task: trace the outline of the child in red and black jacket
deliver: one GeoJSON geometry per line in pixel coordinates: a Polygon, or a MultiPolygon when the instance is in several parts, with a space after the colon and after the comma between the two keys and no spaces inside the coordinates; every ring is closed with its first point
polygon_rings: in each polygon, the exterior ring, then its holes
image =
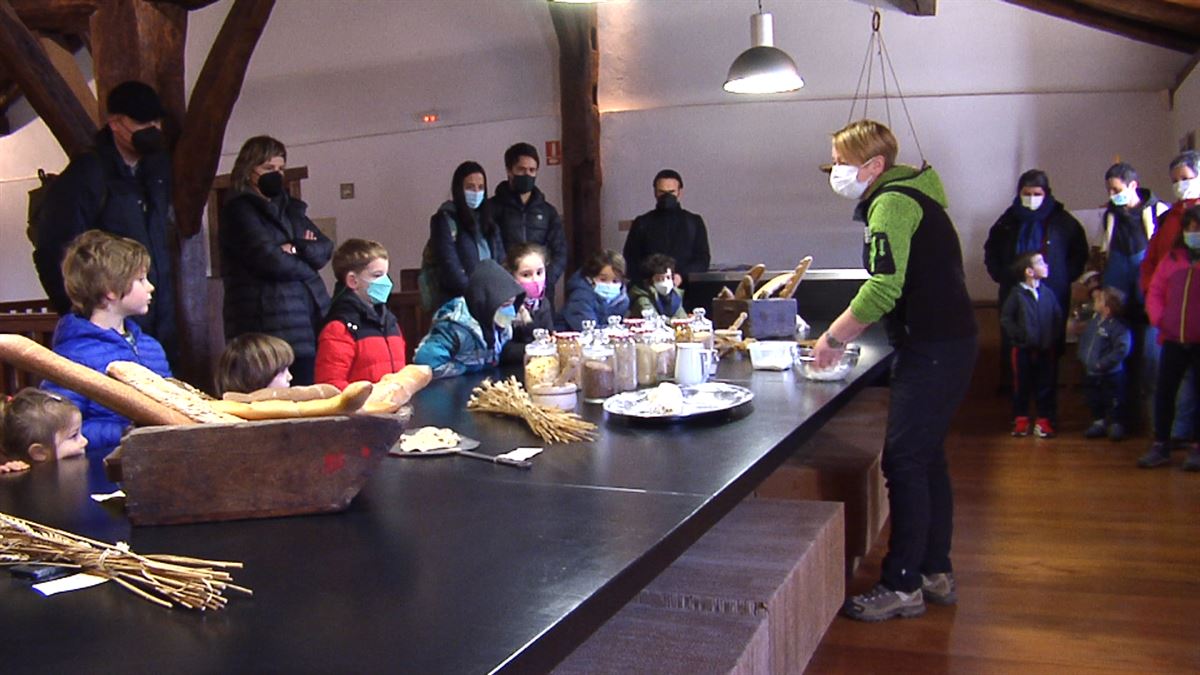
{"type": "Polygon", "coordinates": [[[1023,436],[1030,433],[1029,398],[1034,397],[1037,415],[1031,431],[1040,438],[1054,437],[1056,424],[1057,340],[1064,324],[1062,310],[1052,290],[1042,282],[1049,275],[1049,269],[1042,255],[1036,251],[1020,255],[1012,267],[1013,276],[1022,280],[1010,292],[1001,310],[1001,323],[1012,349],[1014,384],[1013,411],[1014,417],[1013,436],[1023,436]]]}
{"type": "Polygon", "coordinates": [[[377,382],[385,375],[397,372],[405,366],[405,341],[395,316],[386,306],[393,285],[388,275],[388,252],[380,243],[362,239],[348,239],[333,254],[332,265],[338,284],[324,327],[319,335],[315,369],[316,383],[328,383],[343,389],[351,382],[363,380],[377,382]]]}

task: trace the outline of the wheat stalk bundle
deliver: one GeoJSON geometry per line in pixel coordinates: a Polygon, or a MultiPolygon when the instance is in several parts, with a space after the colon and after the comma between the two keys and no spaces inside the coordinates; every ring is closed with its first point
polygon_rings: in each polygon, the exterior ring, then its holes
{"type": "Polygon", "coordinates": [[[523,418],[534,433],[548,443],[563,443],[594,440],[596,425],[581,418],[578,414],[553,407],[536,404],[515,377],[497,383],[487,379],[474,389],[468,403],[467,409],[482,412],[488,412],[523,418]]]}
{"type": "Polygon", "coordinates": [[[223,608],[227,604],[226,590],[252,595],[250,589],[233,584],[231,575],[224,570],[242,568],[242,563],[199,559],[180,556],[156,554],[141,555],[133,552],[124,541],[113,545],[90,539],[0,512],[0,565],[35,564],[75,568],[81,572],[109,579],[144,599],[167,608],[178,605],[189,609],[214,610],[223,608]]]}

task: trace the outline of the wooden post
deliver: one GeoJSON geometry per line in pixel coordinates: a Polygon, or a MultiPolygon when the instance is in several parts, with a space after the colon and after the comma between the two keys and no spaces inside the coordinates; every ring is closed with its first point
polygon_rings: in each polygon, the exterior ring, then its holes
{"type": "Polygon", "coordinates": [[[600,119],[597,101],[599,58],[597,27],[597,11],[595,6],[551,4],[550,11],[558,40],[560,53],[559,66],[563,163],[563,200],[564,222],[568,244],[568,274],[587,257],[601,248],[601,228],[600,195],[603,179],[600,153],[600,119]]]}
{"type": "Polygon", "coordinates": [[[42,118],[69,156],[89,148],[96,129],[95,123],[60,72],[56,68],[39,41],[23,23],[7,0],[0,0],[0,63],[10,74],[34,109],[42,118]]]}

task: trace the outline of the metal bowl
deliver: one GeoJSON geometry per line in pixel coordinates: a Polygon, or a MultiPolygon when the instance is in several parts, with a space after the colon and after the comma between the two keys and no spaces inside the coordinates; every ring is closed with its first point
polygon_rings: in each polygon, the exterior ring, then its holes
{"type": "Polygon", "coordinates": [[[838,363],[831,367],[823,369],[816,368],[812,348],[802,346],[798,351],[793,365],[796,371],[807,379],[817,381],[839,381],[845,379],[857,364],[861,353],[861,346],[854,344],[849,344],[843,353],[838,363]]]}

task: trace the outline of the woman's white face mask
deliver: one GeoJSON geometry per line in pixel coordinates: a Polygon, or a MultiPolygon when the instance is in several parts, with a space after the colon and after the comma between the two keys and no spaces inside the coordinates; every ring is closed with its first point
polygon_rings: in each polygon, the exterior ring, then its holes
{"type": "Polygon", "coordinates": [[[861,198],[873,180],[859,181],[858,176],[860,172],[871,160],[867,160],[861,167],[850,164],[835,164],[830,173],[829,183],[834,192],[843,197],[856,200],[861,198]]]}

